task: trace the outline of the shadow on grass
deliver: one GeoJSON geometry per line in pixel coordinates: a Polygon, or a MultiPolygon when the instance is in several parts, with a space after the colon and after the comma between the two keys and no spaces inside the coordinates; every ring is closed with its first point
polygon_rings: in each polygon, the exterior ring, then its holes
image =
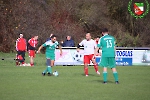
{"type": "MultiPolygon", "coordinates": [[[[100,75],[94,74],[88,74],[88,76],[100,77],[100,75]]],[[[80,74],[83,76],[85,76],[85,74],[80,74]]]]}
{"type": "MultiPolygon", "coordinates": [[[[91,80],[99,83],[103,83],[105,81],[101,80],[91,80]]],[[[114,83],[114,81],[109,81],[108,79],[107,83],[109,84],[110,83],[114,83]]]]}

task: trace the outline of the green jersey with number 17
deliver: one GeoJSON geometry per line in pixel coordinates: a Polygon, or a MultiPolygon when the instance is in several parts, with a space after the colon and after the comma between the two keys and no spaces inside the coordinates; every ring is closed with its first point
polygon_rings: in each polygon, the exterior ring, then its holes
{"type": "Polygon", "coordinates": [[[97,46],[102,49],[102,57],[115,57],[115,41],[114,37],[107,34],[105,34],[105,35],[101,37],[99,41],[97,46]]]}

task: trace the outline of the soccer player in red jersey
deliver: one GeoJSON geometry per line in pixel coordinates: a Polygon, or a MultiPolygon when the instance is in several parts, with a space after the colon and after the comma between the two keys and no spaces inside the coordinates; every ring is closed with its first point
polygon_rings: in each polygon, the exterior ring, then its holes
{"type": "Polygon", "coordinates": [[[38,41],[38,36],[34,36],[33,38],[29,39],[28,44],[28,51],[30,59],[30,65],[33,66],[34,66],[34,60],[35,54],[36,46],[38,43],[37,39],[38,41]]]}
{"type": "MultiPolygon", "coordinates": [[[[96,42],[96,46],[98,44],[100,37],[101,36],[96,36],[94,40],[96,42]]],[[[98,49],[98,52],[96,56],[100,56],[101,54],[98,49]]]]}
{"type": "Polygon", "coordinates": [[[97,46],[95,41],[92,39],[91,38],[91,34],[89,33],[86,34],[86,39],[85,39],[81,42],[78,44],[77,48],[77,52],[79,52],[79,48],[80,46],[84,46],[84,71],[86,76],[88,76],[88,63],[89,65],[91,60],[94,65],[95,70],[98,75],[100,75],[100,72],[98,70],[98,66],[96,62],[95,63],[94,51],[97,46]]]}
{"type": "Polygon", "coordinates": [[[95,37],[94,41],[95,41],[97,45],[100,38],[100,36],[96,36],[98,37],[95,37]]]}
{"type": "Polygon", "coordinates": [[[24,64],[25,62],[25,53],[27,48],[26,41],[23,37],[23,34],[20,34],[18,39],[16,41],[16,49],[17,53],[16,60],[16,65],[19,65],[19,61],[20,62],[18,58],[19,55],[23,57],[22,58],[21,63],[24,64]]]}

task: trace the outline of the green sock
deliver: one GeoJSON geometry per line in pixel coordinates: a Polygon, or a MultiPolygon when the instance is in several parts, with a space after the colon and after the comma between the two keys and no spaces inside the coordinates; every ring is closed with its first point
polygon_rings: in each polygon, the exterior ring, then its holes
{"type": "Polygon", "coordinates": [[[107,72],[103,72],[103,76],[104,82],[107,82],[107,72]]]}
{"type": "Polygon", "coordinates": [[[48,66],[48,68],[47,66],[48,72],[52,73],[52,69],[51,66],[48,66]]]}
{"type": "Polygon", "coordinates": [[[115,81],[118,81],[118,73],[117,72],[113,72],[113,75],[115,79],[115,81]]]}
{"type": "Polygon", "coordinates": [[[43,72],[43,73],[47,73],[48,69],[47,67],[43,72]]]}

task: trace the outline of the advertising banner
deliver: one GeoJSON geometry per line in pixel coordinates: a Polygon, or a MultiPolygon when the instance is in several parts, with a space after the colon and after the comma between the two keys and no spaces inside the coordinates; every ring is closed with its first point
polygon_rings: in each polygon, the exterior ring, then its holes
{"type": "Polygon", "coordinates": [[[131,50],[116,50],[116,65],[122,66],[120,65],[125,66],[131,66],[132,64],[133,51],[131,50]]]}
{"type": "MultiPolygon", "coordinates": [[[[133,51],[131,50],[116,50],[116,58],[115,56],[116,60],[116,65],[121,66],[131,66],[132,64],[133,51]]],[[[100,62],[100,58],[102,57],[98,56],[96,58],[96,62],[99,63],[100,62]]]]}
{"type": "Polygon", "coordinates": [[[56,50],[55,55],[56,53],[55,64],[56,65],[82,65],[83,63],[83,56],[84,58],[83,53],[84,53],[82,49],[81,48],[80,52],[77,52],[76,49],[63,49],[63,54],[61,57],[60,54],[59,50],[56,50]]]}
{"type": "Polygon", "coordinates": [[[133,60],[132,62],[133,64],[134,65],[150,65],[150,50],[134,50],[133,53],[133,58],[132,56],[133,60]]]}
{"type": "MultiPolygon", "coordinates": [[[[76,49],[63,49],[63,54],[64,55],[60,56],[59,50],[56,50],[56,54],[55,52],[56,56],[55,61],[55,65],[83,65],[83,62],[84,52],[82,48],[79,53],[78,51],[77,53],[76,49]]],[[[117,50],[116,53],[116,65],[117,65],[121,66],[119,65],[126,66],[131,66],[132,64],[133,50],[117,50]]],[[[102,57],[99,56],[97,57],[96,58],[96,62],[98,63],[100,62],[100,58],[102,57]]],[[[92,63],[91,64],[92,66],[92,63]]]]}

